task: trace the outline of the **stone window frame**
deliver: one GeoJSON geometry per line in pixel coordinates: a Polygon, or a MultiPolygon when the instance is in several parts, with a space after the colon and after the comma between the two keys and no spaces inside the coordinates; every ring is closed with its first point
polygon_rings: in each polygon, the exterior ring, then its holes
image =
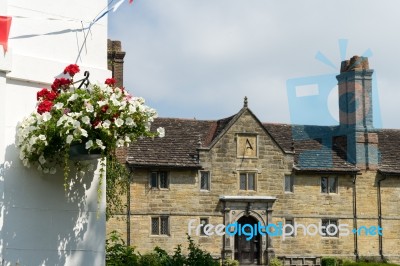
{"type": "Polygon", "coordinates": [[[320,181],[320,186],[321,192],[322,194],[331,195],[335,195],[339,194],[339,180],[338,176],[333,176],[328,175],[324,176],[321,176],[320,181]],[[334,191],[331,191],[330,187],[331,185],[330,180],[331,180],[334,179],[335,181],[334,191]],[[327,180],[327,182],[326,191],[323,190],[323,179],[326,178],[327,180]]]}
{"type": "MultiPolygon", "coordinates": [[[[293,227],[295,223],[295,219],[292,217],[285,217],[285,225],[287,224],[291,224],[293,227]],[[291,223],[288,223],[288,221],[291,221],[291,223]]],[[[286,235],[286,237],[295,237],[295,230],[292,231],[294,232],[290,235],[286,235]]]]}
{"type": "Polygon", "coordinates": [[[290,175],[292,174],[289,175],[285,175],[284,178],[284,192],[287,193],[294,193],[294,175],[290,175]],[[289,190],[286,190],[287,178],[287,177],[291,178],[289,179],[290,185],[289,183],[290,187],[289,190]]]}
{"type": "Polygon", "coordinates": [[[150,235],[153,236],[170,236],[170,217],[166,215],[162,215],[158,216],[151,216],[150,221],[150,235]],[[167,222],[166,229],[163,230],[163,222],[167,222]],[[156,232],[153,230],[155,226],[155,222],[157,222],[157,232],[156,232]]]}
{"type": "Polygon", "coordinates": [[[168,171],[158,170],[153,170],[155,171],[150,171],[149,181],[149,185],[151,189],[168,190],[169,190],[170,186],[170,175],[168,171]],[[166,187],[161,187],[161,174],[165,174],[166,183],[166,187]],[[157,185],[153,186],[153,182],[154,174],[156,174],[155,184],[157,185]]]}
{"type": "Polygon", "coordinates": [[[207,192],[211,191],[211,172],[206,170],[203,170],[199,171],[199,187],[200,191],[207,192]],[[202,188],[202,176],[203,178],[202,174],[204,173],[208,173],[207,188],[202,188]]]}
{"type": "Polygon", "coordinates": [[[335,224],[337,228],[338,229],[336,234],[334,235],[330,235],[326,234],[326,228],[325,229],[321,229],[321,232],[325,233],[325,235],[322,235],[322,237],[333,238],[338,238],[339,236],[339,219],[335,218],[322,218],[321,221],[321,225],[324,226],[324,224],[335,224]]]}
{"type": "Polygon", "coordinates": [[[200,221],[199,225],[203,225],[200,228],[199,236],[204,237],[208,237],[208,235],[206,235],[204,231],[204,227],[208,224],[209,224],[209,217],[200,217],[199,220],[200,221]],[[202,221],[205,221],[205,223],[202,223],[202,221]]]}
{"type": "Polygon", "coordinates": [[[257,179],[257,171],[239,171],[239,190],[242,191],[257,191],[258,184],[257,179]],[[253,183],[254,189],[248,189],[248,174],[253,174],[254,176],[254,181],[253,183]],[[242,174],[246,174],[246,189],[242,189],[241,186],[241,176],[242,174]]]}

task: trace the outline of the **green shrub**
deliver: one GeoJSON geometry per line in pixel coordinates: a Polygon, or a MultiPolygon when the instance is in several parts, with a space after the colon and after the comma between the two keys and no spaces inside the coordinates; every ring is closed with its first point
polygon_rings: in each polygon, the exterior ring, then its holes
{"type": "Polygon", "coordinates": [[[147,253],[145,254],[140,256],[140,265],[143,266],[162,266],[160,258],[157,253],[147,253]]]}
{"type": "Polygon", "coordinates": [[[198,245],[194,244],[194,243],[190,236],[188,236],[189,246],[188,248],[189,252],[188,256],[186,260],[186,264],[192,266],[220,266],[219,262],[215,261],[209,253],[200,249],[198,245]]]}
{"type": "Polygon", "coordinates": [[[323,257],[321,260],[321,266],[336,266],[336,258],[328,257],[323,257]]]}
{"type": "MultiPolygon", "coordinates": [[[[167,252],[159,247],[155,247],[153,252],[142,255],[140,254],[136,254],[134,248],[125,245],[125,243],[118,232],[114,231],[111,232],[109,237],[106,241],[106,265],[109,266],[190,266],[220,266],[219,262],[215,261],[209,253],[200,249],[200,247],[194,243],[192,239],[188,236],[189,245],[188,249],[189,253],[187,257],[182,254],[181,245],[179,245],[175,248],[175,252],[173,256],[169,256],[167,252]]],[[[229,264],[228,266],[236,266],[240,264],[229,264]]]]}
{"type": "Polygon", "coordinates": [[[273,258],[270,260],[270,264],[268,265],[273,266],[282,266],[283,264],[281,260],[277,258],[273,258]]]}
{"type": "Polygon", "coordinates": [[[239,261],[230,259],[226,259],[225,261],[224,259],[223,266],[239,266],[239,261]]]}
{"type": "Polygon", "coordinates": [[[139,256],[135,252],[133,247],[127,246],[117,231],[112,231],[109,237],[106,241],[106,266],[139,266],[139,256]]]}
{"type": "Polygon", "coordinates": [[[175,248],[175,252],[173,256],[172,257],[171,262],[173,266],[184,266],[186,262],[186,258],[183,254],[182,256],[181,245],[179,245],[175,248]]]}

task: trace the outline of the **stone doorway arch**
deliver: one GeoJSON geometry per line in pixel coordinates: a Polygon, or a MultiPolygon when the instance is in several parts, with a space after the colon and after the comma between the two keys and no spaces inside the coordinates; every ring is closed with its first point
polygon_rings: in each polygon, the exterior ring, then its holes
{"type": "MultiPolygon", "coordinates": [[[[272,222],[272,206],[276,199],[275,197],[267,196],[219,196],[223,204],[224,220],[225,226],[236,223],[243,217],[251,217],[253,222],[259,223],[263,226],[266,226],[272,222]]],[[[257,256],[257,262],[264,265],[268,263],[270,258],[275,256],[271,237],[264,234],[259,237],[257,256]]],[[[235,259],[235,236],[232,234],[225,234],[223,241],[223,248],[222,253],[223,259],[235,259]]],[[[244,221],[251,220],[247,218],[243,218],[244,221]]]]}

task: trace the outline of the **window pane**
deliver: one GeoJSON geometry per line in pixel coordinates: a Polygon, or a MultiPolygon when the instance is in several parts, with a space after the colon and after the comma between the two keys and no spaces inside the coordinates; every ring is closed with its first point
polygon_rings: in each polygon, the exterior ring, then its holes
{"type": "Polygon", "coordinates": [[[288,192],[292,192],[293,190],[293,180],[292,176],[285,176],[285,191],[288,192]]]}
{"type": "Polygon", "coordinates": [[[157,172],[152,172],[151,175],[151,181],[150,183],[151,187],[157,187],[157,172]]]}
{"type": "Polygon", "coordinates": [[[156,218],[152,218],[151,221],[151,233],[154,235],[158,235],[159,233],[159,219],[158,217],[156,218]]]}
{"type": "Polygon", "coordinates": [[[329,192],[332,193],[336,193],[336,177],[330,177],[329,180],[329,192]]]}
{"type": "Polygon", "coordinates": [[[160,188],[168,188],[168,181],[167,172],[159,172],[160,182],[160,188]]]}
{"type": "MultiPolygon", "coordinates": [[[[294,230],[290,229],[292,228],[286,227],[285,228],[285,233],[287,234],[291,232],[290,236],[294,236],[294,230]]],[[[285,222],[285,224],[288,224],[293,225],[293,220],[291,219],[286,219],[285,222]]]]}
{"type": "Polygon", "coordinates": [[[255,190],[255,174],[253,173],[249,173],[248,176],[248,188],[246,189],[251,190],[255,190]]]}
{"type": "Polygon", "coordinates": [[[205,190],[209,190],[209,172],[201,172],[201,189],[205,190]]]}
{"type": "Polygon", "coordinates": [[[324,193],[328,193],[328,178],[326,177],[321,177],[321,192],[324,193]]]}
{"type": "Polygon", "coordinates": [[[246,174],[240,174],[240,190],[246,190],[246,174]]]}
{"type": "Polygon", "coordinates": [[[322,232],[325,236],[329,236],[326,234],[326,228],[329,224],[329,220],[325,219],[323,219],[322,222],[322,227],[323,225],[322,232]]]}
{"type": "Polygon", "coordinates": [[[202,225],[200,230],[200,234],[202,235],[206,235],[204,231],[204,226],[208,224],[208,219],[206,218],[201,218],[200,220],[200,224],[202,225]]]}
{"type": "Polygon", "coordinates": [[[329,236],[334,237],[338,235],[338,230],[337,232],[336,230],[337,226],[337,220],[330,220],[329,223],[329,225],[335,225],[336,227],[330,226],[328,230],[330,234],[331,235],[327,235],[329,236]],[[336,235],[335,233],[334,235],[335,232],[336,231],[336,235]]]}
{"type": "Polygon", "coordinates": [[[169,229],[168,222],[168,217],[161,217],[161,234],[166,235],[168,234],[168,227],[169,229]]]}

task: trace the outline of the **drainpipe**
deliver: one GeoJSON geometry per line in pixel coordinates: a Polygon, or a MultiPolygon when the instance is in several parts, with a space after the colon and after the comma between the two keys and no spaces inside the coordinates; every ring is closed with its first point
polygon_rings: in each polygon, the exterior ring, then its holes
{"type": "MultiPolygon", "coordinates": [[[[382,174],[383,176],[382,178],[378,180],[377,184],[378,188],[378,224],[379,228],[382,228],[382,211],[381,192],[381,182],[387,178],[388,177],[384,174],[382,174]]],[[[383,252],[383,240],[382,235],[378,234],[379,240],[379,255],[380,255],[382,260],[384,259],[383,252]]]]}
{"type": "Polygon", "coordinates": [[[132,178],[133,170],[133,168],[130,168],[130,171],[128,176],[127,191],[127,246],[130,246],[130,242],[131,226],[131,218],[130,220],[131,212],[131,199],[130,186],[132,178]]]}
{"type": "MultiPolygon", "coordinates": [[[[356,186],[356,182],[357,176],[358,175],[354,174],[353,179],[353,186],[354,184],[353,191],[353,228],[358,228],[357,221],[357,201],[356,186]]],[[[354,235],[354,254],[356,258],[356,262],[357,261],[359,260],[358,247],[358,235],[356,232],[354,235]]]]}

